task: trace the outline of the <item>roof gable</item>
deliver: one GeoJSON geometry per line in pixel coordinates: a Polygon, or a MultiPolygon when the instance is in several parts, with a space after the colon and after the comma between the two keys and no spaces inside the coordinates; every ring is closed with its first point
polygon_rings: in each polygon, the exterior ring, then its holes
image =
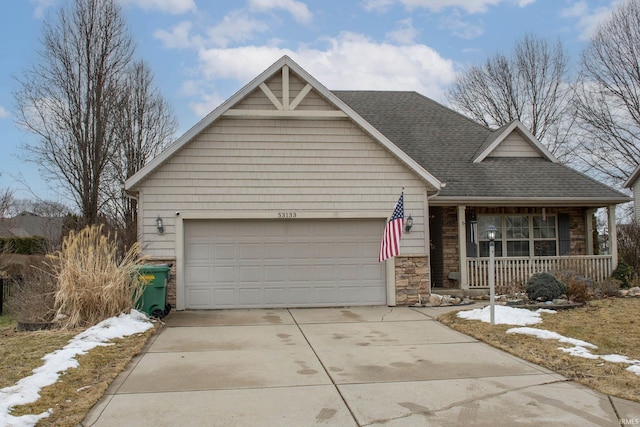
{"type": "Polygon", "coordinates": [[[390,141],[387,137],[365,120],[290,58],[284,56],[273,64],[200,121],[125,182],[125,190],[131,190],[152,172],[219,118],[224,117],[267,118],[349,118],[431,186],[438,190],[443,186],[440,181],[406,153],[390,141]],[[323,107],[310,101],[314,96],[322,98],[326,103],[323,107]],[[326,108],[329,104],[334,108],[326,108]]]}
{"type": "Polygon", "coordinates": [[[515,120],[510,123],[490,133],[473,157],[473,163],[479,163],[488,157],[542,157],[555,163],[558,162],[557,158],[545,148],[529,130],[518,120],[515,120]],[[516,138],[512,138],[515,134],[516,138]]]}
{"type": "Polygon", "coordinates": [[[640,176],[640,166],[638,166],[624,183],[623,186],[625,188],[630,188],[634,187],[635,183],[640,176]]]}
{"type": "Polygon", "coordinates": [[[424,96],[414,92],[346,91],[334,92],[370,123],[446,185],[432,202],[437,204],[460,203],[478,203],[504,206],[508,204],[519,205],[538,204],[555,205],[599,206],[630,201],[627,196],[588,177],[560,163],[517,121],[494,131],[424,96]],[[516,131],[522,138],[530,134],[531,148],[542,154],[538,157],[504,157],[491,155],[502,142],[510,143],[509,138],[516,131]],[[482,161],[474,162],[481,155],[482,161]]]}

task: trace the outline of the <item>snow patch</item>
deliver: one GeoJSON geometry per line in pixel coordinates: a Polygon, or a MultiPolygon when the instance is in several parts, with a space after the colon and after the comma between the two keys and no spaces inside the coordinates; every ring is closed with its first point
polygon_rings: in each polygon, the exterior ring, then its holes
{"type": "Polygon", "coordinates": [[[129,314],[124,314],[107,319],[75,336],[64,348],[45,355],[42,359],[45,363],[40,367],[33,370],[31,376],[22,379],[13,386],[0,389],[0,425],[10,427],[28,427],[33,426],[40,420],[49,416],[52,410],[35,415],[27,415],[16,417],[9,414],[13,407],[35,402],[40,397],[39,393],[42,388],[55,383],[58,379],[60,374],[68,369],[79,366],[75,357],[86,353],[95,347],[113,345],[110,340],[144,332],[154,326],[145,314],[133,309],[129,314]]]}

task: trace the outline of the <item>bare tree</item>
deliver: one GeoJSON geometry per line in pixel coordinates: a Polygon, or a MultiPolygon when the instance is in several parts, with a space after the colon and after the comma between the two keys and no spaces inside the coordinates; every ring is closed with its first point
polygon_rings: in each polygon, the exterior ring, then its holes
{"type": "Polygon", "coordinates": [[[124,231],[127,247],[136,240],[137,208],[136,200],[128,197],[123,192],[124,182],[160,152],[172,139],[177,125],[172,109],[153,84],[153,76],[150,70],[143,61],[135,61],[129,69],[127,74],[125,95],[120,108],[121,118],[115,130],[119,141],[116,153],[113,157],[110,170],[111,178],[111,216],[116,222],[119,228],[124,231]]]}
{"type": "Polygon", "coordinates": [[[527,35],[517,43],[513,52],[510,56],[498,54],[488,59],[483,66],[473,66],[459,75],[447,94],[449,100],[453,107],[477,121],[491,128],[500,127],[518,119],[553,153],[562,160],[572,122],[567,112],[570,107],[571,89],[569,78],[568,55],[560,42],[552,46],[544,39],[531,35],[527,35]]]}
{"type": "Polygon", "coordinates": [[[9,189],[2,189],[0,192],[0,218],[5,218],[11,215],[11,209],[14,201],[14,197],[13,190],[9,189]]]}
{"type": "Polygon", "coordinates": [[[606,179],[612,184],[619,184],[625,181],[640,162],[640,0],[629,0],[616,8],[610,18],[599,26],[582,56],[580,76],[575,99],[579,147],[578,153],[587,165],[593,172],[606,179]]]}
{"type": "Polygon", "coordinates": [[[37,136],[37,141],[25,146],[32,160],[38,163],[47,178],[55,180],[68,191],[75,201],[86,223],[96,223],[105,199],[105,173],[116,150],[118,141],[116,127],[120,118],[119,111],[126,88],[126,75],[133,56],[133,45],[120,8],[111,0],[75,0],[70,6],[61,8],[55,21],[45,21],[40,54],[41,61],[26,72],[19,80],[21,87],[15,94],[20,124],[37,136]]]}

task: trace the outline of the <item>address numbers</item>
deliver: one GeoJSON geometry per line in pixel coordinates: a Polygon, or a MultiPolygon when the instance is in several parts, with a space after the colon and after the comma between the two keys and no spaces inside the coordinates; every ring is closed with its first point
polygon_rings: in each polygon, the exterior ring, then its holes
{"type": "Polygon", "coordinates": [[[281,219],[291,219],[296,218],[296,212],[278,212],[278,218],[281,219]]]}

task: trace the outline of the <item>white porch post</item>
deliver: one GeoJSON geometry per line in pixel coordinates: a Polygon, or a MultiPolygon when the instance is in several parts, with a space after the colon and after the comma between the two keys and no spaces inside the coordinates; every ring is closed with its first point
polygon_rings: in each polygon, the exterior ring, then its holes
{"type": "Polygon", "coordinates": [[[468,291],[468,284],[467,280],[468,276],[467,272],[466,239],[465,216],[466,210],[466,206],[462,205],[458,207],[458,226],[459,248],[460,270],[460,288],[468,291]]]}
{"type": "Polygon", "coordinates": [[[611,205],[607,207],[609,236],[608,241],[610,250],[610,254],[612,258],[612,270],[615,270],[617,268],[618,260],[617,235],[617,228],[615,215],[615,211],[616,205],[611,205]]]}

